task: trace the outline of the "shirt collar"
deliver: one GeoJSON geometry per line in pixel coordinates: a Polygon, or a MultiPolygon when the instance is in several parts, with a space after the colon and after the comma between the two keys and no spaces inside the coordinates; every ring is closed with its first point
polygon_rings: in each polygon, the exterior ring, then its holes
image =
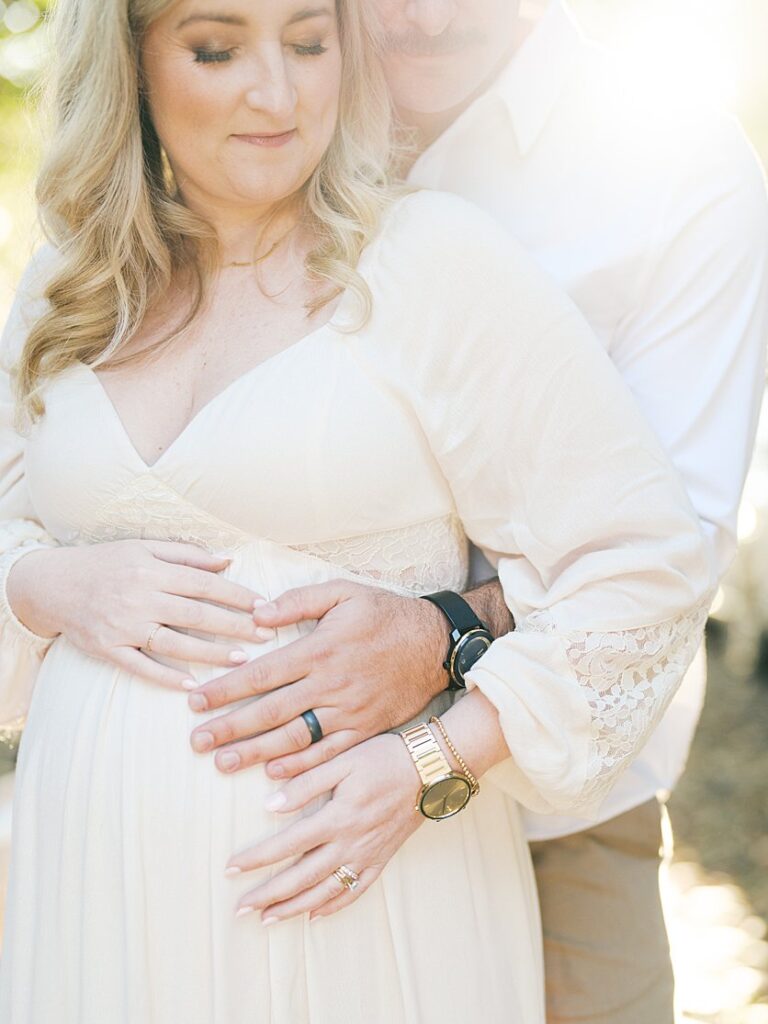
{"type": "Polygon", "coordinates": [[[561,0],[553,0],[538,24],[520,47],[489,91],[491,95],[500,99],[508,110],[520,152],[525,156],[537,140],[562,93],[571,70],[586,41],[575,21],[561,0]]]}

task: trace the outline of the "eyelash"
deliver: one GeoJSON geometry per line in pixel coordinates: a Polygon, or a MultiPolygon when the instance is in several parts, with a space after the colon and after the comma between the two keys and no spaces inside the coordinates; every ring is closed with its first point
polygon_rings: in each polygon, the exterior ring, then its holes
{"type": "MultiPolygon", "coordinates": [[[[203,64],[224,63],[229,61],[234,54],[234,50],[225,50],[219,51],[202,48],[198,48],[193,51],[195,56],[195,62],[203,64]]],[[[297,45],[292,48],[298,56],[320,56],[328,51],[326,47],[318,43],[307,46],[301,46],[297,45]]]]}

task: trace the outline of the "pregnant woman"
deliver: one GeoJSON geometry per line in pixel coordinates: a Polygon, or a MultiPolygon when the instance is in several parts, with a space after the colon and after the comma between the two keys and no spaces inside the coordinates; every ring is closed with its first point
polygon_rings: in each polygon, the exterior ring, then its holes
{"type": "MultiPolygon", "coordinates": [[[[613,370],[572,307],[482,215],[446,195],[397,195],[386,182],[391,129],[364,4],[351,0],[308,6],[300,0],[58,0],[53,138],[38,193],[51,244],[31,262],[4,337],[0,693],[5,718],[27,716],[17,773],[11,877],[0,981],[0,1019],[6,1024],[445,1024],[543,1024],[541,951],[534,885],[516,802],[557,809],[594,804],[653,725],[646,695],[664,705],[700,639],[710,577],[704,545],[684,492],[613,370]],[[417,734],[462,779],[494,770],[464,793],[466,808],[439,826],[414,808],[426,787],[422,745],[393,734],[375,738],[345,755],[344,780],[277,815],[276,786],[260,768],[226,776],[190,748],[189,690],[297,635],[257,632],[250,614],[257,600],[342,575],[416,597],[466,583],[468,537],[495,560],[518,619],[518,630],[496,641],[469,677],[470,692],[452,705],[448,694],[423,714],[443,717],[417,734]],[[311,922],[305,913],[271,924],[248,895],[271,874],[236,858],[286,827],[310,830],[321,805],[333,833],[314,848],[310,900],[349,899],[344,911],[311,922]],[[353,802],[388,811],[364,839],[348,823],[353,802]],[[629,724],[611,711],[636,691],[637,713],[629,724]]],[[[425,809],[435,817],[460,809],[435,793],[425,809]]]]}

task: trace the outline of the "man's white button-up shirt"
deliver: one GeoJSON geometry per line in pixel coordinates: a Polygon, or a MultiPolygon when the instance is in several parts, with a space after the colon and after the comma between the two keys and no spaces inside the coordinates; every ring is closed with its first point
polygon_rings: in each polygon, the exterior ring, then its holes
{"type": "MultiPolygon", "coordinates": [[[[409,178],[414,185],[456,192],[492,213],[569,293],[599,337],[679,471],[710,539],[718,575],[725,572],[735,552],[737,511],[753,445],[764,384],[765,339],[768,332],[768,205],[761,167],[737,123],[728,114],[655,100],[605,53],[584,38],[564,7],[555,1],[498,80],[419,158],[409,178]]],[[[683,769],[703,701],[705,684],[704,658],[701,652],[657,731],[602,805],[600,820],[607,820],[673,788],[683,769]]],[[[525,814],[529,839],[545,839],[582,830],[595,822],[525,814]]]]}

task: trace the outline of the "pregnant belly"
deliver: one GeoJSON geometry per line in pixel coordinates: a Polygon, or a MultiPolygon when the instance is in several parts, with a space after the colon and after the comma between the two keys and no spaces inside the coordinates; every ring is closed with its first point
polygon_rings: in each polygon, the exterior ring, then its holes
{"type": "MultiPolygon", "coordinates": [[[[172,885],[180,872],[202,879],[222,877],[228,858],[282,828],[288,821],[264,810],[265,799],[276,789],[260,765],[230,776],[217,771],[211,754],[197,754],[189,744],[190,733],[206,718],[189,711],[186,692],[161,687],[85,655],[61,637],[53,644],[41,667],[20,748],[15,801],[19,815],[45,821],[49,840],[65,850],[86,840],[99,850],[98,863],[142,863],[151,867],[153,877],[172,885]]],[[[193,675],[202,681],[222,670],[192,665],[193,675]]],[[[249,876],[248,886],[258,883],[259,872],[249,876]]],[[[225,891],[236,897],[231,881],[225,891]]]]}
{"type": "MultiPolygon", "coordinates": [[[[230,856],[283,828],[292,818],[266,812],[264,802],[277,788],[260,765],[229,776],[217,771],[211,754],[197,754],[190,746],[190,733],[208,717],[190,712],[185,691],[166,689],[82,653],[62,637],[52,645],[41,667],[20,748],[16,795],[20,814],[59,823],[62,836],[51,841],[66,844],[65,831],[98,838],[99,848],[118,863],[129,851],[156,870],[161,860],[179,872],[181,864],[197,863],[196,878],[212,873],[220,877],[230,856]]],[[[295,586],[322,582],[340,575],[333,565],[261,542],[237,551],[225,575],[270,599],[295,586]]],[[[275,642],[265,645],[243,645],[253,658],[298,638],[298,626],[279,630],[275,642]]],[[[202,682],[223,673],[224,669],[191,664],[190,675],[202,682]]],[[[259,876],[254,872],[245,882],[252,886],[259,876]]],[[[302,633],[313,627],[302,623],[302,633]]]]}

